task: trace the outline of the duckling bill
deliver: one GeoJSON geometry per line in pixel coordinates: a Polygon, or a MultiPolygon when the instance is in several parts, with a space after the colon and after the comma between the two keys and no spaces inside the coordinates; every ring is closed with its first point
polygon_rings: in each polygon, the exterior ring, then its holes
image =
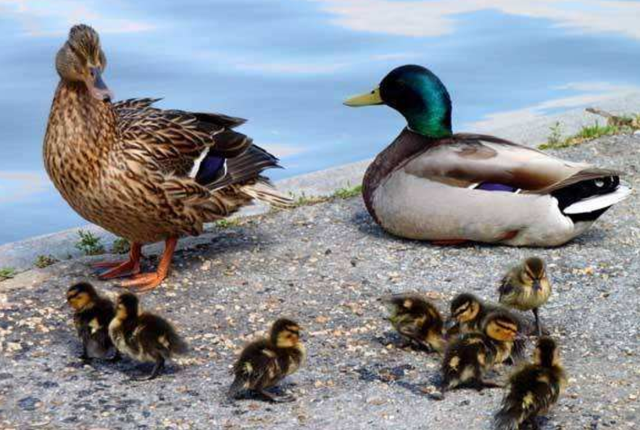
{"type": "Polygon", "coordinates": [[[165,361],[177,355],[187,354],[188,345],[178,334],[175,329],[168,321],[154,314],[139,311],[139,301],[136,295],[129,293],[125,293],[119,296],[116,306],[116,314],[109,327],[109,335],[119,351],[140,362],[154,362],[154,367],[151,373],[146,379],[150,380],[156,378],[165,367],[165,361]]]}
{"type": "Polygon", "coordinates": [[[513,308],[523,311],[531,310],[534,314],[537,334],[541,337],[543,329],[540,323],[539,312],[539,308],[547,302],[551,294],[552,290],[551,284],[547,276],[546,266],[543,260],[537,257],[530,257],[520,264],[512,268],[504,277],[498,291],[500,303],[513,308]]]}
{"type": "Polygon", "coordinates": [[[247,345],[234,365],[233,372],[235,377],[228,393],[229,397],[233,399],[239,398],[246,394],[252,393],[269,402],[282,402],[295,400],[290,396],[283,396],[277,397],[266,391],[280,382],[283,378],[296,372],[304,362],[306,355],[305,347],[300,340],[301,327],[295,321],[283,318],[278,320],[273,324],[268,337],[259,339],[247,345]]]}
{"type": "MultiPolygon", "coordinates": [[[[82,342],[82,355],[79,357],[83,360],[89,360],[92,358],[104,358],[113,347],[113,344],[109,336],[108,329],[110,323],[115,315],[115,309],[112,301],[99,295],[94,287],[90,283],[82,282],[71,286],[68,290],[66,296],[67,301],[70,307],[74,309],[74,324],[78,335],[82,342]]],[[[116,349],[113,360],[117,360],[120,357],[116,349]]]]}
{"type": "Polygon", "coordinates": [[[537,430],[538,426],[536,420],[537,416],[546,412],[556,403],[566,384],[567,380],[564,370],[560,362],[557,344],[554,340],[548,337],[542,337],[538,341],[533,357],[533,363],[527,365],[512,375],[509,381],[509,389],[503,400],[501,408],[495,415],[494,424],[495,430],[519,430],[526,422],[537,430]]]}
{"type": "Polygon", "coordinates": [[[410,341],[430,351],[443,352],[445,344],[443,337],[444,322],[440,313],[436,307],[429,301],[417,294],[411,293],[402,293],[386,296],[381,298],[382,303],[386,305],[390,312],[388,319],[401,336],[410,341]]]}

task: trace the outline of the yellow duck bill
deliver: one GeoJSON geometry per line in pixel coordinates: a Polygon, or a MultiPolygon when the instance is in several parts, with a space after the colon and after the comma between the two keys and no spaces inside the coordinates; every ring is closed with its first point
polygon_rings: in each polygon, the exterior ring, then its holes
{"type": "Polygon", "coordinates": [[[344,105],[352,107],[358,107],[376,105],[380,105],[384,104],[380,94],[380,90],[379,87],[368,93],[354,96],[344,101],[344,105]]]}

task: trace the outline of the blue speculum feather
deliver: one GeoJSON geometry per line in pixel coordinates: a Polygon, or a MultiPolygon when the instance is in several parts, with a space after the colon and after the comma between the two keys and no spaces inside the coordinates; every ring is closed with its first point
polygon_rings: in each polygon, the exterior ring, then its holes
{"type": "Polygon", "coordinates": [[[222,157],[207,155],[202,161],[198,171],[196,175],[196,180],[199,184],[203,185],[212,183],[220,177],[220,175],[224,173],[224,167],[226,159],[222,157]]]}
{"type": "Polygon", "coordinates": [[[517,188],[507,185],[496,183],[484,182],[486,183],[482,183],[475,188],[479,190],[490,191],[492,191],[513,192],[517,191],[517,188]]]}

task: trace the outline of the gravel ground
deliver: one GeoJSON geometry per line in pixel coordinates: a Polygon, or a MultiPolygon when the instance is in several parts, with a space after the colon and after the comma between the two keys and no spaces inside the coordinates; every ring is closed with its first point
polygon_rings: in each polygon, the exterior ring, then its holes
{"type": "MultiPolygon", "coordinates": [[[[541,250],[483,246],[442,247],[390,237],[372,222],[359,198],[324,203],[246,220],[243,225],[206,234],[204,242],[178,252],[172,278],[156,291],[142,297],[144,307],[170,318],[191,343],[193,353],[171,365],[167,373],[153,382],[132,382],[128,379],[141,368],[130,361],[82,365],[77,358],[81,350],[73,332],[70,311],[64,305],[64,292],[72,281],[93,277],[84,259],[63,262],[46,269],[28,272],[0,284],[0,428],[43,428],[96,429],[165,428],[232,429],[257,428],[376,429],[380,428],[487,429],[503,394],[498,390],[452,392],[443,402],[432,401],[419,390],[437,378],[438,357],[400,347],[400,343],[382,318],[383,312],[376,300],[381,294],[411,290],[426,292],[443,311],[452,295],[467,290],[486,298],[495,298],[497,283],[507,266],[534,252],[547,260],[555,291],[541,313],[543,320],[562,346],[562,355],[570,377],[567,391],[543,423],[543,429],[638,429],[640,364],[638,342],[640,263],[638,258],[640,201],[635,193],[629,200],[608,212],[594,230],[563,248],[541,250]],[[281,386],[298,398],[293,404],[271,405],[251,400],[230,404],[224,396],[231,379],[229,369],[242,345],[267,329],[271,321],[284,314],[297,319],[306,328],[307,364],[281,386]]],[[[623,169],[637,190],[640,136],[603,139],[559,152],[563,157],[623,169]]],[[[94,282],[104,293],[117,294],[117,284],[94,282]]],[[[506,377],[509,368],[500,368],[495,377],[506,377]]]]}

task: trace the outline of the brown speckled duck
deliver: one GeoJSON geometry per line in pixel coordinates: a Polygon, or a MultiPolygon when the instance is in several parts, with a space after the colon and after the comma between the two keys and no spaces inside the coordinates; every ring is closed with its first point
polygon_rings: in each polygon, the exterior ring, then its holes
{"type": "Polygon", "coordinates": [[[87,25],[76,25],[70,31],[69,38],[56,55],[56,69],[61,79],[54,97],[44,143],[44,160],[47,171],[55,186],[73,209],[86,219],[131,242],[129,261],[97,265],[108,270],[101,275],[102,280],[132,275],[123,285],[145,291],[156,287],[166,278],[178,239],[185,235],[197,235],[202,232],[204,223],[224,218],[256,199],[279,205],[288,205],[289,199],[276,191],[261,173],[268,168],[279,167],[277,158],[255,145],[250,138],[232,129],[246,122],[241,119],[218,114],[163,110],[151,106],[158,99],[132,99],[114,103],[110,92],[101,77],[106,65],[106,57],[101,48],[98,33],[87,25]],[[157,272],[140,274],[141,245],[159,241],[167,242],[157,272]]]}

